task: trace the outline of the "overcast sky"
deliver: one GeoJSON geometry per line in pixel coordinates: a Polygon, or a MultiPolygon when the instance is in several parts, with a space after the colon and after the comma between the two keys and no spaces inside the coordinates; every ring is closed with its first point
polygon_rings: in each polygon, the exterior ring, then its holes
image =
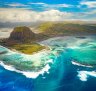
{"type": "Polygon", "coordinates": [[[73,20],[78,20],[95,21],[96,19],[96,0],[0,0],[0,22],[4,22],[2,23],[9,22],[29,22],[46,21],[56,21],[73,20]]]}

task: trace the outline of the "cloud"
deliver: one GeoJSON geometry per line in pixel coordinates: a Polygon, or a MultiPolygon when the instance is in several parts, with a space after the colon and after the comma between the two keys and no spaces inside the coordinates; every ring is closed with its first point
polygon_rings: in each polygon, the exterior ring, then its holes
{"type": "Polygon", "coordinates": [[[59,7],[64,8],[68,8],[72,7],[72,5],[64,4],[54,4],[52,5],[47,5],[48,7],[52,7],[56,8],[54,7],[61,8],[59,7]]]}
{"type": "Polygon", "coordinates": [[[30,3],[28,4],[37,5],[41,5],[42,7],[55,8],[61,8],[59,7],[64,8],[69,8],[73,6],[74,5],[64,4],[48,4],[40,2],[36,3],[30,3]]]}
{"type": "Polygon", "coordinates": [[[96,10],[92,10],[89,12],[85,12],[85,15],[88,15],[86,16],[91,15],[96,15],[96,10]]]}
{"type": "Polygon", "coordinates": [[[33,3],[35,2],[30,2],[25,4],[21,3],[16,3],[12,2],[14,3],[5,3],[1,4],[5,6],[3,7],[12,8],[22,8],[31,9],[37,11],[43,11],[47,10],[56,9],[57,10],[58,8],[58,10],[62,8],[72,8],[73,6],[74,5],[66,4],[49,4],[41,2],[33,3]]]}
{"type": "Polygon", "coordinates": [[[8,4],[5,4],[11,7],[22,7],[29,6],[24,4],[18,3],[12,3],[8,4]]]}
{"type": "Polygon", "coordinates": [[[46,3],[39,2],[35,3],[31,2],[28,4],[39,5],[45,5],[46,3]]]}
{"type": "Polygon", "coordinates": [[[67,11],[63,12],[65,11],[62,12],[58,10],[55,10],[55,9],[39,12],[26,9],[22,9],[18,8],[20,9],[14,8],[0,8],[0,22],[4,23],[5,22],[12,22],[10,23],[15,22],[31,22],[46,21],[58,21],[73,20],[85,20],[89,21],[87,20],[92,20],[92,21],[96,19],[96,10],[92,10],[88,12],[65,12],[67,11]]]}
{"type": "Polygon", "coordinates": [[[73,12],[73,19],[78,20],[79,20],[83,21],[81,20],[86,21],[92,21],[96,22],[96,10],[90,9],[92,10],[89,10],[85,12],[86,11],[78,12],[73,12]]]}
{"type": "Polygon", "coordinates": [[[15,9],[7,8],[9,9],[4,8],[0,8],[0,21],[5,22],[29,22],[44,21],[60,21],[72,18],[73,14],[71,13],[65,12],[61,12],[58,10],[51,10],[39,12],[34,11],[30,10],[23,9],[19,9],[13,8],[15,9]]]}
{"type": "Polygon", "coordinates": [[[82,6],[84,5],[88,7],[89,8],[96,8],[96,1],[83,1],[79,4],[82,6]]]}
{"type": "Polygon", "coordinates": [[[67,4],[49,4],[41,2],[33,3],[35,2],[31,2],[26,4],[18,3],[4,3],[4,5],[9,7],[9,8],[13,7],[11,8],[20,8],[18,7],[23,8],[27,7],[26,8],[28,9],[29,8],[33,9],[36,8],[42,8],[44,10],[56,9],[63,8],[69,8],[73,7],[73,5],[67,4]]]}

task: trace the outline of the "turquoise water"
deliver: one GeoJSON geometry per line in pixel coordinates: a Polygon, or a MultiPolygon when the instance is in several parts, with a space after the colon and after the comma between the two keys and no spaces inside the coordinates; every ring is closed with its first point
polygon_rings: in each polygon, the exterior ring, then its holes
{"type": "Polygon", "coordinates": [[[63,37],[53,38],[39,43],[48,46],[52,49],[43,52],[37,53],[38,54],[32,56],[30,55],[25,55],[20,53],[14,52],[11,51],[1,46],[0,47],[0,51],[7,51],[7,53],[0,55],[0,65],[1,63],[0,70],[0,91],[92,91],[90,90],[95,91],[94,89],[96,88],[96,64],[96,37],[94,36],[87,36],[83,38],[77,37],[63,37]],[[71,63],[74,62],[76,63],[71,63]]]}
{"type": "Polygon", "coordinates": [[[96,66],[96,49],[86,48],[82,49],[77,49],[72,52],[72,56],[74,60],[80,63],[85,65],[89,65],[96,66]]]}
{"type": "Polygon", "coordinates": [[[79,47],[74,49],[73,51],[72,49],[72,56],[73,60],[82,64],[86,65],[90,65],[96,67],[96,42],[95,38],[92,39],[83,43],[81,43],[79,47]]]}

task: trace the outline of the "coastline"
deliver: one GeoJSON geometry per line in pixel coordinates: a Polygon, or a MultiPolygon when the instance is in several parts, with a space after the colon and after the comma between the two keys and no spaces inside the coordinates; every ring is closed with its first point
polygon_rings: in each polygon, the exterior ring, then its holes
{"type": "MultiPolygon", "coordinates": [[[[17,69],[16,69],[14,65],[4,64],[4,62],[2,61],[0,61],[0,65],[6,69],[7,70],[12,71],[23,74],[24,75],[29,78],[33,78],[33,79],[37,78],[41,73],[42,76],[45,72],[50,73],[48,72],[50,68],[49,63],[53,63],[53,61],[51,60],[46,60],[46,64],[43,68],[38,70],[39,71],[21,71],[17,69]]],[[[44,55],[44,53],[48,53],[50,50],[42,50],[37,53],[35,53],[31,55],[20,53],[21,54],[23,55],[21,56],[25,56],[25,55],[29,57],[33,56],[31,57],[37,57],[35,59],[40,56],[44,55]],[[47,52],[45,52],[45,51],[46,51],[47,52]]],[[[10,49],[9,51],[13,53],[14,54],[19,52],[12,52],[10,49]]]]}
{"type": "Polygon", "coordinates": [[[27,72],[29,71],[24,71],[16,70],[13,66],[9,65],[5,65],[2,61],[0,61],[0,65],[6,69],[6,70],[13,71],[19,73],[20,73],[28,78],[33,78],[33,79],[37,78],[41,73],[42,76],[45,72],[50,73],[48,71],[50,68],[51,67],[47,64],[43,69],[38,72],[29,72],[31,71],[27,72]]]}

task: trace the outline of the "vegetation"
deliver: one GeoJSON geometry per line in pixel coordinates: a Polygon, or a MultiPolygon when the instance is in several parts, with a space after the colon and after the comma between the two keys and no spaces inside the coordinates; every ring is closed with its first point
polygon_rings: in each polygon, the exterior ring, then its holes
{"type": "Polygon", "coordinates": [[[41,31],[42,31],[43,34],[50,35],[57,35],[55,36],[60,35],[71,35],[78,34],[76,35],[81,34],[83,35],[84,34],[96,34],[96,26],[93,26],[89,24],[82,24],[76,23],[78,24],[74,23],[71,23],[57,22],[58,23],[54,22],[56,23],[52,22],[51,23],[49,22],[45,23],[42,23],[39,27],[38,29],[41,31]]]}
{"type": "Polygon", "coordinates": [[[14,32],[21,32],[25,31],[30,30],[28,27],[24,26],[18,26],[20,27],[15,27],[14,30],[14,32]]]}
{"type": "Polygon", "coordinates": [[[67,36],[72,35],[83,35],[92,34],[96,34],[96,24],[91,25],[93,24],[76,23],[62,22],[45,22],[43,23],[42,23],[38,26],[36,30],[42,31],[40,33],[36,34],[35,33],[31,31],[31,29],[25,26],[18,27],[14,28],[14,29],[10,35],[11,36],[7,39],[3,40],[0,41],[1,45],[8,47],[12,49],[14,49],[23,53],[27,54],[31,54],[35,52],[39,51],[45,48],[45,46],[42,46],[36,43],[38,41],[44,40],[50,38],[60,36],[69,35],[67,36]]]}
{"type": "Polygon", "coordinates": [[[35,52],[37,52],[45,48],[46,47],[39,44],[35,43],[32,44],[19,44],[11,46],[10,49],[14,49],[20,52],[27,54],[31,54],[35,52]]]}
{"type": "Polygon", "coordinates": [[[53,23],[51,22],[45,22],[47,23],[43,23],[39,26],[39,30],[42,32],[44,32],[49,28],[53,26],[53,23]]]}
{"type": "Polygon", "coordinates": [[[4,64],[10,65],[14,65],[14,66],[17,70],[26,71],[38,71],[43,68],[41,67],[44,67],[44,63],[43,65],[42,61],[39,65],[35,66],[33,61],[23,61],[25,62],[19,61],[14,61],[16,60],[12,61],[14,60],[8,61],[8,59],[6,60],[7,59],[3,60],[4,64]]]}
{"type": "MultiPolygon", "coordinates": [[[[35,40],[36,34],[30,30],[30,28],[23,26],[20,27],[15,27],[13,31],[11,33],[9,38],[5,40],[0,41],[1,45],[8,47],[8,48],[13,50],[16,51],[14,50],[27,54],[34,54],[32,53],[37,52],[45,48],[46,47],[39,44],[37,44],[35,40]]],[[[40,39],[39,37],[38,39],[40,39]]]]}

